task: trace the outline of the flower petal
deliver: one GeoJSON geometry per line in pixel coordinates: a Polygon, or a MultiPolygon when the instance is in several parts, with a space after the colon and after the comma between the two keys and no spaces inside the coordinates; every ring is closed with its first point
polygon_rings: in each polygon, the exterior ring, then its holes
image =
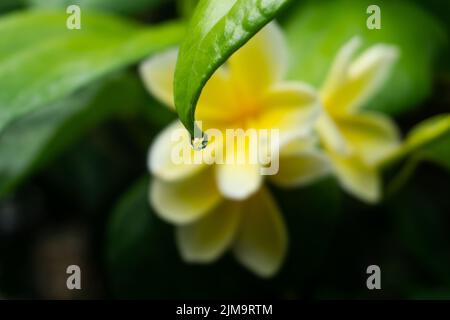
{"type": "Polygon", "coordinates": [[[215,146],[210,143],[206,148],[200,151],[196,151],[191,147],[190,136],[186,129],[182,125],[179,121],[176,121],[161,132],[156,138],[150,149],[147,162],[150,172],[159,178],[168,181],[173,181],[185,178],[196,173],[206,167],[204,159],[210,159],[215,146]]]}
{"type": "Polygon", "coordinates": [[[293,153],[288,156],[280,156],[279,173],[270,177],[271,181],[282,187],[291,187],[307,185],[327,175],[331,172],[331,168],[329,160],[325,155],[317,150],[298,150],[298,153],[293,153]]]}
{"type": "Polygon", "coordinates": [[[150,201],[156,212],[161,218],[171,223],[178,224],[185,224],[193,222],[205,214],[218,204],[222,198],[218,190],[212,174],[211,169],[201,171],[197,174],[184,180],[175,182],[168,182],[157,179],[153,179],[150,190],[150,201]]]}
{"type": "Polygon", "coordinates": [[[342,133],[356,153],[358,153],[368,165],[373,165],[399,147],[400,143],[400,136],[396,125],[386,116],[372,112],[365,112],[360,114],[346,117],[339,120],[338,123],[342,133]]]}
{"type": "Polygon", "coordinates": [[[223,196],[229,199],[240,200],[246,199],[257,191],[261,187],[263,179],[260,171],[262,167],[256,163],[254,164],[249,161],[245,161],[245,163],[239,163],[236,161],[216,165],[216,177],[218,186],[220,191],[223,196]]]}
{"type": "Polygon", "coordinates": [[[275,201],[267,190],[263,189],[245,202],[241,218],[241,224],[233,247],[233,251],[238,261],[261,277],[269,277],[275,274],[281,266],[286,254],[288,242],[287,231],[283,219],[275,201]]]}
{"type": "MultiPolygon", "coordinates": [[[[353,112],[359,108],[377,92],[386,80],[390,73],[391,68],[398,56],[398,51],[396,47],[384,44],[377,44],[368,49],[349,65],[347,59],[345,65],[338,69],[341,70],[334,75],[335,80],[329,80],[322,91],[321,95],[325,106],[328,111],[336,116],[353,112]],[[346,73],[342,72],[346,65],[347,67],[346,73]],[[341,76],[339,80],[337,74],[341,76]]],[[[336,63],[340,63],[339,54],[336,63]]],[[[344,47],[344,51],[350,47],[344,47]]]]}
{"type": "Polygon", "coordinates": [[[233,83],[238,88],[242,90],[240,93],[242,99],[252,99],[254,95],[260,92],[271,85],[280,81],[286,73],[288,64],[288,54],[287,45],[280,27],[274,21],[266,26],[260,31],[235,53],[230,58],[227,63],[230,69],[230,73],[233,83]]]}
{"type": "Polygon", "coordinates": [[[348,154],[349,150],[347,143],[343,135],[337,125],[334,119],[329,115],[327,111],[324,111],[320,116],[316,126],[320,138],[326,149],[331,150],[338,153],[344,154],[348,154]]]}
{"type": "Polygon", "coordinates": [[[319,140],[317,135],[313,134],[305,137],[298,138],[291,140],[286,143],[280,145],[280,157],[286,157],[295,156],[299,153],[305,151],[316,150],[319,144],[319,140]]]}
{"type": "Polygon", "coordinates": [[[196,109],[196,117],[197,119],[206,123],[203,129],[215,128],[222,122],[226,122],[232,120],[238,110],[237,111],[238,104],[236,100],[236,96],[230,80],[229,73],[225,67],[220,67],[212,76],[205,85],[201,93],[196,109]]]}
{"type": "Polygon", "coordinates": [[[332,65],[329,73],[326,79],[321,91],[321,95],[324,100],[328,100],[327,97],[333,95],[335,92],[343,83],[347,78],[348,74],[348,70],[351,64],[353,58],[357,51],[361,47],[362,41],[360,37],[356,36],[351,39],[342,46],[335,58],[332,65]]]}
{"type": "Polygon", "coordinates": [[[228,201],[224,201],[200,219],[190,224],[177,227],[176,236],[178,247],[184,260],[188,262],[201,263],[206,263],[211,262],[219,258],[230,245],[234,238],[238,225],[239,221],[241,204],[236,202],[228,201]]]}
{"type": "Polygon", "coordinates": [[[349,193],[363,201],[369,203],[374,203],[378,202],[381,196],[381,185],[380,178],[375,168],[372,167],[365,164],[363,160],[357,156],[343,156],[330,152],[328,154],[332,162],[334,171],[342,187],[349,193]]]}
{"type": "Polygon", "coordinates": [[[270,129],[280,129],[280,139],[283,141],[292,136],[296,136],[308,134],[312,129],[320,114],[321,108],[317,93],[314,88],[300,82],[289,82],[274,86],[269,90],[264,99],[264,110],[262,115],[255,124],[257,128],[270,129]]]}
{"type": "Polygon", "coordinates": [[[172,48],[162,53],[154,55],[139,65],[139,71],[144,84],[148,91],[159,100],[167,106],[174,110],[173,83],[174,75],[178,52],[178,48],[172,48]]]}
{"type": "Polygon", "coordinates": [[[346,86],[346,90],[354,95],[347,103],[347,107],[350,112],[361,106],[377,92],[387,79],[394,63],[397,59],[399,55],[398,47],[384,44],[377,44],[368,49],[356,60],[352,64],[349,70],[349,82],[346,86]]]}

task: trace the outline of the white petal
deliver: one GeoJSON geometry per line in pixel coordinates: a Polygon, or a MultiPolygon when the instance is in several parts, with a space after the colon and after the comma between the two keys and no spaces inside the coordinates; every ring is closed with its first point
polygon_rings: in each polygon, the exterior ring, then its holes
{"type": "Polygon", "coordinates": [[[149,151],[147,162],[150,172],[159,178],[168,181],[174,181],[185,178],[194,174],[205,168],[205,162],[201,159],[209,159],[213,150],[214,146],[210,144],[206,149],[200,151],[196,151],[191,147],[190,136],[187,131],[179,121],[176,121],[161,132],[155,139],[149,151]]]}
{"type": "Polygon", "coordinates": [[[339,120],[339,126],[343,134],[354,151],[361,156],[367,165],[373,165],[400,146],[400,134],[394,122],[389,118],[381,114],[372,112],[365,112],[358,114],[352,115],[339,120]]]}
{"type": "Polygon", "coordinates": [[[353,62],[349,70],[349,86],[353,91],[358,93],[349,104],[349,110],[351,111],[361,106],[377,92],[385,82],[390,74],[393,65],[399,55],[397,47],[383,44],[379,44],[371,47],[367,50],[357,59],[353,62]]]}
{"type": "Polygon", "coordinates": [[[229,201],[223,201],[222,203],[210,211],[202,218],[190,224],[177,227],[176,238],[179,249],[184,260],[188,262],[199,263],[206,263],[211,262],[219,258],[230,245],[234,238],[239,223],[241,203],[229,201]]]}
{"type": "Polygon", "coordinates": [[[335,121],[325,110],[320,116],[316,126],[319,135],[322,142],[326,148],[338,153],[345,154],[349,154],[349,148],[345,139],[335,121]]]}
{"type": "Polygon", "coordinates": [[[198,219],[211,210],[223,199],[217,188],[211,169],[201,171],[197,174],[184,180],[175,182],[166,182],[159,179],[153,179],[150,190],[150,201],[157,214],[163,219],[171,223],[180,224],[185,224],[190,223],[198,219]]]}
{"type": "Polygon", "coordinates": [[[262,183],[261,166],[258,164],[252,164],[247,161],[245,163],[239,164],[238,162],[221,164],[216,165],[216,177],[219,189],[222,195],[228,199],[241,200],[246,199],[257,191],[261,187],[262,183]]]}
{"type": "Polygon", "coordinates": [[[314,150],[299,150],[296,154],[292,154],[288,156],[280,157],[280,168],[278,174],[270,177],[274,183],[282,187],[293,187],[306,185],[318,180],[329,174],[332,171],[329,160],[324,153],[314,150]]]}
{"type": "Polygon", "coordinates": [[[331,153],[327,153],[332,161],[334,171],[342,187],[348,192],[362,201],[369,203],[375,203],[379,201],[381,196],[381,183],[379,175],[375,168],[369,166],[360,158],[356,156],[342,156],[331,153]]]}
{"type": "Polygon", "coordinates": [[[299,82],[285,82],[272,87],[267,92],[263,102],[264,106],[264,110],[256,125],[257,128],[270,129],[278,129],[280,132],[281,141],[289,140],[291,136],[302,136],[311,132],[321,112],[321,107],[317,92],[314,88],[306,84],[299,82]]]}
{"type": "Polygon", "coordinates": [[[326,100],[327,96],[332,95],[334,91],[338,89],[346,80],[348,75],[348,70],[351,64],[351,62],[358,49],[362,46],[362,42],[361,38],[356,36],[351,39],[347,42],[344,45],[339,51],[333,63],[329,73],[321,91],[322,93],[322,97],[326,100]]]}
{"type": "Polygon", "coordinates": [[[349,53],[356,50],[356,41],[355,44],[350,43],[344,47],[338,55],[330,76],[321,91],[322,102],[329,113],[335,116],[341,116],[353,112],[365,104],[381,87],[387,79],[390,73],[391,69],[399,54],[397,47],[384,44],[378,44],[371,47],[362,53],[359,57],[349,64],[349,59],[353,56],[349,53]]]}
{"type": "Polygon", "coordinates": [[[174,110],[173,86],[173,82],[178,52],[178,48],[173,48],[159,54],[154,55],[142,63],[139,67],[140,74],[145,86],[149,92],[167,106],[174,110]]]}

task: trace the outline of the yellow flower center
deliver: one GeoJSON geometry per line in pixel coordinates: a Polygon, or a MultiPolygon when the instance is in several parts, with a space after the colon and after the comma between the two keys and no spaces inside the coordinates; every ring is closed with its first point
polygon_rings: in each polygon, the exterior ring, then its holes
{"type": "Polygon", "coordinates": [[[239,125],[240,128],[245,129],[249,126],[249,124],[253,122],[258,118],[259,118],[262,113],[262,108],[259,103],[254,102],[250,104],[246,103],[241,104],[240,107],[237,108],[238,110],[234,117],[234,122],[239,125]]]}

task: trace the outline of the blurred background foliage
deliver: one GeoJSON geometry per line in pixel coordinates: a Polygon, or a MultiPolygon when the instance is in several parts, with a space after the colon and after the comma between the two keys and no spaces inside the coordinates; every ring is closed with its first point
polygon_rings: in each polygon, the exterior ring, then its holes
{"type": "MultiPolygon", "coordinates": [[[[281,272],[272,280],[261,280],[239,266],[227,255],[212,265],[196,266],[183,264],[175,247],[172,228],[155,216],[147,201],[149,177],[146,168],[146,154],[153,137],[175,117],[147,94],[137,75],[136,64],[149,54],[179,43],[184,31],[184,21],[192,12],[196,0],[146,0],[132,1],[110,0],[1,0],[0,8],[0,298],[170,298],[259,297],[298,298],[450,298],[450,134],[443,118],[433,118],[444,125],[438,139],[420,147],[385,170],[386,194],[382,205],[367,206],[341,192],[333,177],[308,187],[289,191],[272,189],[287,220],[290,236],[289,256],[281,272]],[[65,288],[66,266],[77,263],[83,270],[82,291],[69,291],[65,288]],[[67,4],[79,4],[82,8],[82,31],[68,31],[65,26],[67,4]],[[366,266],[378,264],[382,271],[382,291],[366,290],[366,266]]],[[[304,0],[292,2],[278,20],[285,30],[291,49],[291,76],[319,86],[338,48],[352,35],[361,35],[366,47],[376,42],[394,43],[400,47],[402,56],[388,84],[367,107],[393,115],[405,136],[420,121],[450,111],[450,66],[449,62],[450,2],[437,0],[427,1],[304,0]],[[366,29],[366,7],[377,3],[382,9],[382,30],[366,29]]]]}

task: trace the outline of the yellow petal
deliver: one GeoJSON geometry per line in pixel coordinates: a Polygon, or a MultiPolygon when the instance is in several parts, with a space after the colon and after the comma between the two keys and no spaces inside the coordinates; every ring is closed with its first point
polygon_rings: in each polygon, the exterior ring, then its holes
{"type": "Polygon", "coordinates": [[[279,129],[281,142],[290,138],[288,137],[303,135],[310,133],[316,122],[320,114],[321,108],[317,93],[311,86],[298,82],[289,82],[271,87],[265,96],[263,102],[264,107],[262,116],[258,120],[256,124],[256,128],[271,129],[279,129]]]}
{"type": "Polygon", "coordinates": [[[148,91],[155,97],[167,106],[174,110],[173,86],[174,73],[179,49],[173,48],[162,53],[154,55],[142,63],[139,68],[139,71],[144,84],[148,91]]]}
{"type": "Polygon", "coordinates": [[[334,119],[329,115],[327,111],[324,111],[320,116],[316,126],[319,135],[321,140],[325,147],[325,148],[341,154],[349,154],[349,149],[345,138],[338,127],[334,119]]]}
{"type": "Polygon", "coordinates": [[[190,135],[179,121],[176,121],[161,132],[156,138],[150,149],[148,157],[148,167],[151,173],[161,179],[168,181],[173,181],[185,178],[197,173],[206,166],[204,159],[211,161],[214,151],[215,146],[213,142],[209,144],[204,150],[197,151],[192,148],[190,140],[190,135]]]}
{"type": "Polygon", "coordinates": [[[345,43],[339,51],[334,60],[329,73],[327,77],[321,90],[321,95],[324,100],[329,100],[329,96],[333,95],[343,84],[346,80],[348,76],[348,70],[351,64],[353,58],[357,51],[361,47],[362,42],[360,37],[354,37],[345,43]]]}
{"type": "Polygon", "coordinates": [[[267,88],[272,84],[279,82],[284,76],[287,70],[288,60],[287,46],[282,31],[274,21],[266,26],[252,38],[231,57],[227,63],[230,69],[230,73],[233,83],[241,90],[240,95],[242,100],[251,99],[260,92],[267,88]]]}
{"type": "Polygon", "coordinates": [[[266,111],[270,111],[272,109],[280,107],[285,108],[287,107],[292,108],[317,108],[317,104],[319,104],[317,91],[311,86],[305,83],[299,82],[291,81],[289,82],[281,82],[270,87],[264,98],[264,107],[266,111]]]}
{"type": "Polygon", "coordinates": [[[280,158],[279,173],[269,178],[276,184],[282,187],[291,187],[307,185],[327,175],[331,172],[330,164],[328,158],[322,153],[314,149],[310,150],[301,149],[294,153],[292,153],[288,156],[281,156],[280,158]]]}
{"type": "MultiPolygon", "coordinates": [[[[346,65],[346,72],[341,72],[341,80],[337,79],[326,84],[324,89],[321,95],[325,106],[328,111],[336,116],[353,112],[363,105],[377,92],[387,79],[390,73],[391,68],[398,56],[398,51],[396,47],[383,44],[377,44],[368,49],[349,65],[347,64],[339,69],[344,70],[346,65]]],[[[338,58],[336,63],[340,63],[338,58]]]]}
{"type": "Polygon", "coordinates": [[[389,76],[393,65],[399,55],[398,49],[394,46],[382,44],[378,44],[371,47],[367,50],[356,60],[351,64],[349,71],[349,82],[346,86],[346,91],[349,93],[353,93],[353,95],[347,103],[347,107],[350,112],[361,106],[377,92],[385,82],[389,76]]]}
{"type": "Polygon", "coordinates": [[[197,174],[184,180],[175,182],[168,182],[157,179],[153,179],[150,190],[150,201],[157,214],[163,219],[171,223],[178,224],[184,224],[193,222],[201,217],[213,208],[220,202],[222,198],[217,188],[211,169],[211,168],[201,171],[197,174]]]}
{"type": "Polygon", "coordinates": [[[275,274],[281,266],[286,255],[288,242],[287,235],[287,231],[281,214],[275,202],[270,194],[267,190],[263,189],[245,202],[241,218],[241,224],[239,228],[233,248],[233,251],[238,261],[261,277],[269,277],[275,274]]]}
{"type": "Polygon", "coordinates": [[[256,163],[250,163],[250,161],[245,161],[245,163],[237,163],[237,160],[232,163],[216,164],[216,176],[218,187],[222,195],[228,199],[241,200],[246,199],[257,191],[261,187],[263,179],[260,170],[261,166],[256,163]]]}
{"type": "Polygon", "coordinates": [[[294,156],[303,151],[315,150],[319,146],[319,141],[318,137],[314,134],[311,135],[291,140],[286,143],[280,145],[280,157],[287,157],[294,156]]]}
{"type": "Polygon", "coordinates": [[[352,115],[341,119],[338,122],[341,131],[351,146],[354,151],[362,157],[366,164],[373,165],[399,147],[400,143],[399,133],[395,124],[387,117],[381,114],[370,112],[365,112],[356,115],[352,115]]]}
{"type": "Polygon", "coordinates": [[[202,90],[196,109],[196,118],[201,121],[203,121],[203,130],[211,128],[217,128],[222,122],[226,122],[232,120],[238,110],[237,109],[239,105],[229,77],[229,73],[226,68],[222,67],[218,69],[208,81],[202,90]]]}
{"type": "Polygon", "coordinates": [[[184,260],[188,262],[201,263],[206,263],[211,262],[219,258],[230,245],[234,238],[238,226],[241,203],[225,201],[213,209],[200,219],[190,224],[177,227],[176,238],[178,247],[184,260]]]}
{"type": "Polygon", "coordinates": [[[356,156],[342,156],[335,153],[328,153],[328,155],[331,159],[334,171],[341,185],[346,191],[363,201],[369,203],[375,203],[379,201],[381,194],[381,185],[380,178],[376,169],[368,165],[360,158],[356,156]]]}

